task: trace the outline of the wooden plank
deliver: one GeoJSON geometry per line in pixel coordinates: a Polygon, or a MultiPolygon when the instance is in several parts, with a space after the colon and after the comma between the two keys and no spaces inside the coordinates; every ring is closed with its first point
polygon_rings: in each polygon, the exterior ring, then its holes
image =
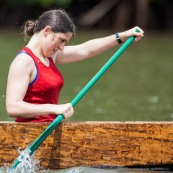
{"type": "MultiPolygon", "coordinates": [[[[90,166],[101,167],[106,166],[110,167],[119,166],[127,166],[160,165],[166,165],[173,164],[173,122],[62,122],[41,145],[35,153],[36,158],[40,160],[40,164],[45,168],[58,169],[80,166],[90,166]]],[[[30,144],[44,131],[48,124],[46,123],[24,123],[4,122],[0,122],[0,166],[11,164],[14,159],[18,157],[18,147],[21,150],[25,149],[30,144]]]]}

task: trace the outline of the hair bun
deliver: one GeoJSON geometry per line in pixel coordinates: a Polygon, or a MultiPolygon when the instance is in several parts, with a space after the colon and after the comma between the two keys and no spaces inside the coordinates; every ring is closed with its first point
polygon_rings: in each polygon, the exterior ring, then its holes
{"type": "Polygon", "coordinates": [[[25,36],[32,36],[34,33],[34,29],[37,22],[38,21],[29,20],[27,21],[26,22],[24,28],[24,32],[25,36]]]}

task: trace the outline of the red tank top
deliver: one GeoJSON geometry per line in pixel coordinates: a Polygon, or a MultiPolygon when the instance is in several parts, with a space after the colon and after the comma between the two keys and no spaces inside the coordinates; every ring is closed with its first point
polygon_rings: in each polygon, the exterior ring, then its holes
{"type": "MultiPolygon", "coordinates": [[[[58,69],[56,67],[52,59],[53,58],[48,58],[49,60],[49,66],[44,65],[39,59],[28,47],[24,47],[21,52],[26,53],[32,58],[34,62],[37,69],[37,74],[35,80],[31,83],[29,84],[24,100],[26,102],[34,104],[57,104],[58,100],[59,94],[64,83],[64,81],[62,75],[58,69]]],[[[51,114],[47,114],[49,115],[37,116],[33,117],[35,118],[26,118],[28,119],[22,118],[16,118],[16,122],[51,122],[55,119],[57,115],[51,114]]]]}

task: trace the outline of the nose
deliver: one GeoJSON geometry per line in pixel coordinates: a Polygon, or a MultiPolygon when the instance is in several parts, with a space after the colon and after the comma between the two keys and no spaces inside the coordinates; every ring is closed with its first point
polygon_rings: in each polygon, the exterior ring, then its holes
{"type": "Polygon", "coordinates": [[[62,44],[59,46],[59,50],[63,51],[64,50],[64,46],[66,45],[62,44]]]}

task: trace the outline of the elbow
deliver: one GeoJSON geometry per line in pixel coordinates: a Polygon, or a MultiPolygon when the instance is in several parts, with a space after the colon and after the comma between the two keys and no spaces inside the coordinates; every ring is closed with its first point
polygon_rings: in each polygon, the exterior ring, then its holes
{"type": "Polygon", "coordinates": [[[87,50],[89,51],[85,51],[84,55],[84,59],[86,59],[96,56],[98,53],[97,52],[92,50],[87,50]]]}
{"type": "Polygon", "coordinates": [[[18,113],[17,110],[14,105],[10,104],[6,104],[6,109],[8,116],[9,116],[13,118],[18,117],[18,113]]]}
{"type": "Polygon", "coordinates": [[[13,118],[18,116],[16,114],[15,111],[12,110],[14,109],[8,108],[6,109],[7,111],[8,116],[12,117],[13,118]]]}
{"type": "Polygon", "coordinates": [[[87,46],[83,45],[84,46],[80,49],[81,51],[80,52],[81,58],[82,56],[81,60],[87,59],[95,56],[99,54],[99,52],[94,49],[89,48],[91,47],[88,48],[87,46]]]}

